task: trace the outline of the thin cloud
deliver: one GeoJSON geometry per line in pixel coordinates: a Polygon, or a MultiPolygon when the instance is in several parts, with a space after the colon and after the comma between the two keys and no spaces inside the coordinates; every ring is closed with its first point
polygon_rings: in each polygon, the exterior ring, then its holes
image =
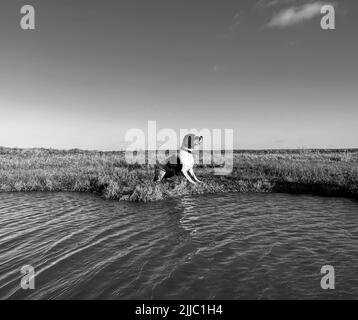
{"type": "Polygon", "coordinates": [[[325,4],[325,3],[318,1],[319,2],[309,3],[298,7],[294,6],[281,10],[279,13],[275,14],[267,25],[268,27],[275,28],[273,27],[283,28],[301,23],[310,20],[321,13],[321,9],[325,4]]]}
{"type": "Polygon", "coordinates": [[[235,32],[238,28],[241,22],[242,14],[239,10],[233,17],[230,24],[227,29],[226,32],[222,34],[217,36],[219,38],[227,39],[231,37],[235,32]]]}
{"type": "Polygon", "coordinates": [[[256,8],[261,9],[265,9],[277,6],[292,3],[296,1],[294,0],[259,0],[256,4],[256,8]]]}
{"type": "Polygon", "coordinates": [[[231,24],[229,29],[232,31],[236,29],[240,23],[241,21],[241,12],[237,12],[234,16],[231,24]]]}

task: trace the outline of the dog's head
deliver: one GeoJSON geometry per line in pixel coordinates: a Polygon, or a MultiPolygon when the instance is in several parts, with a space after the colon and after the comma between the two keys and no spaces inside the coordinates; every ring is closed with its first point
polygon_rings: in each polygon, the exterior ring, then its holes
{"type": "Polygon", "coordinates": [[[189,149],[194,149],[195,146],[200,145],[203,139],[203,136],[197,136],[193,134],[187,134],[184,138],[183,140],[182,147],[189,149]]]}

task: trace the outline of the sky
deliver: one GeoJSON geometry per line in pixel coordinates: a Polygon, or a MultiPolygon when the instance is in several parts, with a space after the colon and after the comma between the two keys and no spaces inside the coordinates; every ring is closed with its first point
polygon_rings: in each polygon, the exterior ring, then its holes
{"type": "Polygon", "coordinates": [[[234,129],[236,149],[317,148],[358,148],[358,63],[358,3],[354,0],[329,2],[302,0],[140,0],[60,0],[1,0],[0,11],[0,146],[13,147],[47,147],[65,149],[75,148],[105,150],[119,150],[124,147],[125,134],[133,127],[146,131],[148,121],[155,120],[158,128],[184,129],[234,129]],[[36,29],[24,31],[20,27],[20,7],[26,4],[34,5],[36,15],[36,29]],[[325,4],[334,4],[336,12],[336,30],[322,30],[320,8],[325,4]]]}

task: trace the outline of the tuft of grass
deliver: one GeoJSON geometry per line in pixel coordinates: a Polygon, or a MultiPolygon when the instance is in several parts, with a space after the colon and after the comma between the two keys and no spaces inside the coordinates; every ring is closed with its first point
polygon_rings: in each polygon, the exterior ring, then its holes
{"type": "Polygon", "coordinates": [[[150,165],[131,165],[127,163],[123,152],[106,152],[78,150],[32,149],[13,149],[0,147],[0,192],[29,191],[59,191],[90,192],[102,195],[106,199],[146,202],[192,194],[231,192],[282,192],[314,194],[328,196],[340,196],[358,198],[358,150],[273,150],[251,151],[234,151],[233,170],[230,175],[222,176],[215,176],[213,164],[203,164],[201,160],[210,158],[210,153],[195,154],[200,163],[195,170],[202,184],[192,185],[183,178],[178,177],[164,182],[157,183],[153,182],[154,168],[150,165]]]}

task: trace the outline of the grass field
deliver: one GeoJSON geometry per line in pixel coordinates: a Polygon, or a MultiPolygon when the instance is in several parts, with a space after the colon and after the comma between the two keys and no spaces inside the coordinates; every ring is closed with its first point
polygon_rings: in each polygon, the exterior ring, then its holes
{"type": "Polygon", "coordinates": [[[214,176],[212,165],[198,165],[195,169],[198,178],[202,180],[203,184],[191,185],[183,178],[177,177],[170,181],[157,183],[153,182],[154,170],[153,166],[143,165],[130,165],[125,161],[124,152],[105,152],[74,150],[32,149],[20,149],[0,148],[0,192],[27,191],[58,191],[91,192],[99,194],[108,199],[114,199],[136,201],[152,201],[189,194],[194,194],[228,192],[280,192],[313,194],[327,196],[340,196],[358,198],[358,150],[301,150],[234,151],[234,167],[232,173],[226,176],[214,176]]]}

